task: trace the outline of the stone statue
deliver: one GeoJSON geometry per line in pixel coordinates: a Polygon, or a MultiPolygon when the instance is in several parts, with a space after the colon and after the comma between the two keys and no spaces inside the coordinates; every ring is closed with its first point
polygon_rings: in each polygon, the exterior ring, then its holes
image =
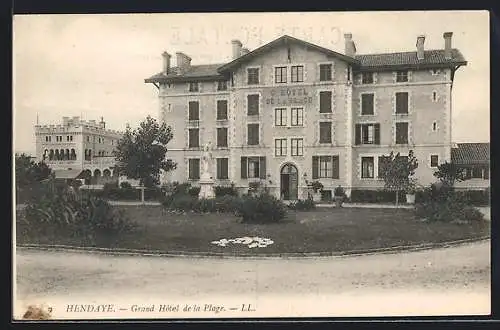
{"type": "Polygon", "coordinates": [[[203,150],[203,154],[202,158],[203,162],[203,169],[204,173],[209,173],[209,167],[212,156],[212,149],[211,142],[209,142],[204,146],[203,150]]]}

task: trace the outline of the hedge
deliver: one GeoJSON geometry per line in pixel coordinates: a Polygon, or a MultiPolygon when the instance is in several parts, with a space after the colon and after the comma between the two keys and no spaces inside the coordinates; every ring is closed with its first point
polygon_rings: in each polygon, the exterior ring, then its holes
{"type": "MultiPolygon", "coordinates": [[[[396,199],[396,191],[380,190],[362,190],[354,189],[351,191],[350,202],[355,203],[395,203],[396,199]]],[[[406,203],[406,196],[404,191],[400,191],[399,194],[399,200],[398,198],[399,203],[406,203]]]]}

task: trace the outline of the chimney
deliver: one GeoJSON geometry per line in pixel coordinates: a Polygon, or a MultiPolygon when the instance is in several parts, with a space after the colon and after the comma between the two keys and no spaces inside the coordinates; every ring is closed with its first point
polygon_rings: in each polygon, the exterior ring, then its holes
{"type": "Polygon", "coordinates": [[[170,69],[170,63],[171,55],[165,51],[165,52],[162,53],[163,61],[163,74],[166,75],[167,75],[170,69]]]}
{"type": "Polygon", "coordinates": [[[352,57],[354,57],[356,53],[356,49],[354,41],[352,39],[352,34],[350,33],[346,33],[345,35],[344,33],[345,43],[345,55],[352,57]]]}
{"type": "Polygon", "coordinates": [[[235,39],[231,41],[232,45],[232,58],[233,60],[236,59],[241,56],[242,48],[242,44],[240,41],[235,39]]]}
{"type": "Polygon", "coordinates": [[[250,52],[248,48],[242,48],[241,51],[241,56],[248,54],[250,52]]]}
{"type": "Polygon", "coordinates": [[[176,58],[177,66],[180,70],[180,73],[183,73],[188,70],[191,64],[191,58],[185,54],[181,52],[177,52],[176,54],[176,58]]]}
{"type": "Polygon", "coordinates": [[[454,33],[450,32],[446,32],[443,34],[444,42],[445,40],[444,55],[445,59],[451,59],[452,34],[454,33]]]}
{"type": "Polygon", "coordinates": [[[104,122],[103,117],[101,117],[101,122],[100,120],[99,126],[100,128],[105,129],[105,120],[104,122]]]}
{"type": "Polygon", "coordinates": [[[419,60],[423,60],[424,58],[424,48],[425,36],[423,35],[421,35],[417,37],[416,47],[417,49],[417,59],[419,60]]]}
{"type": "Polygon", "coordinates": [[[70,118],[66,116],[65,116],[61,119],[63,119],[63,124],[64,126],[68,126],[70,122],[70,118]]]}

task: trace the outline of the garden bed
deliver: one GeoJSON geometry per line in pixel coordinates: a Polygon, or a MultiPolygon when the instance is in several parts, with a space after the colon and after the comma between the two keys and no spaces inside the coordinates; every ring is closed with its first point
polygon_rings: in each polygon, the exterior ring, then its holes
{"type": "MultiPolygon", "coordinates": [[[[114,206],[122,211],[138,225],[135,232],[124,234],[113,244],[115,248],[157,250],[167,252],[183,251],[190,252],[239,253],[288,253],[333,252],[373,249],[427,243],[438,243],[457,240],[482,237],[490,235],[490,223],[485,220],[468,224],[459,224],[440,222],[429,223],[416,219],[411,210],[393,209],[323,208],[308,212],[289,211],[285,220],[275,224],[243,224],[238,217],[227,214],[173,214],[166,211],[160,206],[114,206]],[[242,237],[257,237],[271,239],[273,243],[264,247],[251,248],[243,244],[229,244],[224,247],[211,243],[222,239],[234,239],[242,237]]],[[[27,237],[22,235],[22,224],[18,223],[17,243],[60,244],[79,246],[84,246],[83,241],[60,232],[55,235],[50,231],[36,237],[27,237]]]]}

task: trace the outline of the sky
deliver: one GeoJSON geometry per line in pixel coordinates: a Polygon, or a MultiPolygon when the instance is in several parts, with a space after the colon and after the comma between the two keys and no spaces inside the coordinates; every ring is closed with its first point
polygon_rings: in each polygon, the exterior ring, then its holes
{"type": "Polygon", "coordinates": [[[192,65],[229,62],[231,58],[231,39],[239,39],[247,49],[252,50],[285,34],[340,52],[344,52],[343,33],[352,33],[359,54],[415,50],[416,36],[425,34],[425,49],[440,49],[444,47],[443,32],[453,31],[452,47],[460,49],[469,64],[459,69],[456,75],[453,89],[452,138],[455,142],[489,142],[489,62],[489,13],[485,11],[426,11],[422,12],[345,12],[269,13],[197,13],[141,14],[15,15],[13,19],[13,142],[15,151],[35,153],[34,126],[38,119],[40,124],[59,124],[63,116],[79,116],[86,120],[99,120],[102,116],[110,129],[124,130],[128,122],[133,128],[148,115],[158,117],[158,91],[153,85],[144,83],[144,79],[162,71],[162,51],[170,52],[175,66],[175,52],[181,51],[192,57],[192,65]]]}

